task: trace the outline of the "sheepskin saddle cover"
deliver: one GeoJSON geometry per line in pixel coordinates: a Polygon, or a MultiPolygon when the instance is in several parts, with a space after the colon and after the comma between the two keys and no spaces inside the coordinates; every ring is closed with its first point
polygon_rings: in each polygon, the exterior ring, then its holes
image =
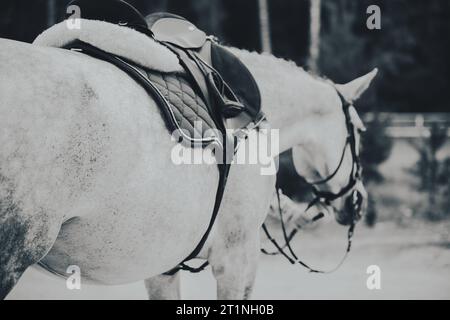
{"type": "Polygon", "coordinates": [[[62,48],[73,41],[78,40],[91,45],[104,51],[126,59],[145,68],[166,73],[174,72],[178,72],[183,70],[176,55],[167,48],[146,35],[133,29],[102,21],[82,19],[78,19],[80,24],[76,27],[70,24],[70,20],[63,21],[47,29],[34,40],[34,45],[62,48]]]}

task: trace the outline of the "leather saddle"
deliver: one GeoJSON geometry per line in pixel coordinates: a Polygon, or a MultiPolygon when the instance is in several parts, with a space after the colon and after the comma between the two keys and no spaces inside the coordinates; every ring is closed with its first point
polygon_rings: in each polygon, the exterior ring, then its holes
{"type": "MultiPolygon", "coordinates": [[[[261,99],[259,89],[251,73],[239,59],[227,49],[218,43],[217,39],[208,36],[194,25],[182,17],[168,13],[155,13],[145,18],[132,6],[121,0],[74,0],[69,5],[80,6],[82,18],[105,21],[129,27],[146,34],[175,53],[185,71],[183,74],[164,74],[149,70],[145,70],[121,58],[79,41],[69,44],[64,48],[76,50],[111,63],[129,75],[145,88],[158,104],[164,119],[170,130],[180,129],[180,117],[186,115],[186,107],[179,113],[172,105],[179,105],[180,95],[186,94],[186,84],[193,88],[187,94],[193,106],[190,110],[196,110],[202,120],[218,129],[222,135],[221,149],[224,161],[218,164],[220,178],[214,208],[209,226],[200,242],[191,254],[178,266],[167,274],[172,274],[180,270],[198,272],[204,269],[207,263],[198,268],[191,268],[184,263],[198,256],[213,226],[221,204],[232,159],[225,157],[234,154],[235,149],[240,140],[245,139],[245,133],[258,127],[265,117],[261,110],[261,99]]],[[[215,139],[206,139],[201,142],[209,143],[215,139]]]]}
{"type": "Polygon", "coordinates": [[[194,58],[198,63],[207,65],[206,68],[212,67],[212,70],[206,70],[207,76],[207,81],[213,94],[218,95],[219,99],[222,98],[221,113],[227,119],[231,119],[242,113],[250,119],[240,119],[240,121],[234,121],[234,128],[247,125],[246,120],[253,120],[260,116],[261,108],[261,99],[259,89],[253,77],[247,68],[237,57],[211,37],[207,37],[205,33],[190,22],[182,17],[168,13],[156,13],[147,17],[147,22],[152,32],[155,39],[163,43],[167,43],[174,47],[177,53],[180,49],[191,51],[194,58]]]}

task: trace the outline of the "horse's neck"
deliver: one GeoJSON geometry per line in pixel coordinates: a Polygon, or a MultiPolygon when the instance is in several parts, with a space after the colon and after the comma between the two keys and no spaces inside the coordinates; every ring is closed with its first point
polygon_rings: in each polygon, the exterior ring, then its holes
{"type": "Polygon", "coordinates": [[[301,140],[304,136],[301,132],[306,130],[308,125],[303,125],[310,120],[310,116],[318,113],[317,95],[324,86],[324,82],[318,80],[293,63],[265,54],[260,54],[232,48],[233,53],[238,56],[251,72],[255,78],[261,91],[263,112],[266,114],[272,129],[280,129],[280,152],[285,151],[302,142],[301,140]]]}

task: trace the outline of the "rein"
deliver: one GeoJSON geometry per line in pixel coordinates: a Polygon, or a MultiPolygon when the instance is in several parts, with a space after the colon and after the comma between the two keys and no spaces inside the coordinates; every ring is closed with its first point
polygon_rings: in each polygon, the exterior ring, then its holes
{"type": "MultiPolygon", "coordinates": [[[[346,101],[340,92],[336,90],[342,103],[342,107],[345,115],[346,123],[348,134],[338,166],[330,175],[322,180],[308,183],[311,187],[315,197],[309,204],[305,212],[318,203],[323,203],[331,207],[332,202],[342,197],[352,190],[361,178],[361,162],[357,150],[355,132],[355,128],[353,124],[349,113],[350,103],[346,101]],[[342,188],[339,192],[335,193],[328,191],[322,191],[317,188],[318,185],[322,185],[327,183],[333,179],[341,169],[348,147],[352,155],[352,168],[347,185],[342,188]]],[[[298,226],[289,234],[287,233],[282,211],[281,206],[280,192],[277,185],[276,191],[278,206],[278,210],[282,232],[285,244],[282,246],[272,237],[265,223],[262,228],[270,242],[274,245],[278,252],[274,252],[270,253],[263,249],[260,250],[267,255],[276,255],[280,254],[286,258],[291,264],[299,264],[312,273],[317,273],[326,274],[335,272],[342,266],[351,250],[353,236],[356,224],[355,219],[353,219],[347,233],[347,247],[344,255],[336,267],[327,271],[318,270],[311,267],[299,259],[291,246],[291,242],[302,226],[298,226]]],[[[353,204],[354,213],[359,214],[361,210],[361,206],[362,198],[357,190],[353,190],[353,204]]],[[[320,213],[311,221],[315,222],[324,217],[324,213],[320,213]]]]}
{"type": "MultiPolygon", "coordinates": [[[[291,245],[292,240],[300,229],[299,225],[292,231],[290,235],[287,234],[286,227],[283,218],[280,201],[280,195],[278,187],[276,193],[277,194],[278,208],[280,219],[280,223],[282,230],[285,243],[282,247],[273,237],[272,237],[265,223],[262,228],[270,242],[274,245],[278,252],[268,252],[264,249],[261,249],[262,253],[269,255],[276,255],[280,254],[286,258],[292,265],[298,264],[307,269],[310,273],[314,273],[327,274],[332,273],[338,270],[343,264],[347,258],[351,250],[352,242],[354,231],[356,224],[352,223],[348,230],[347,235],[347,247],[345,252],[339,263],[333,269],[324,271],[312,268],[306,263],[299,259],[295,253],[291,245]],[[290,253],[285,252],[286,247],[290,253]]],[[[323,214],[320,214],[314,218],[313,222],[317,221],[323,217],[323,214]]]]}

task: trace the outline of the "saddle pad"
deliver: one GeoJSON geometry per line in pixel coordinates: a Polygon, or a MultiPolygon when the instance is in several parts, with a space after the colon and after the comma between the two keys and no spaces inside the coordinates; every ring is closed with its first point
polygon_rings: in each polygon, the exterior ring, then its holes
{"type": "Polygon", "coordinates": [[[209,142],[218,138],[218,134],[215,134],[217,128],[209,113],[206,105],[203,100],[193,88],[190,83],[185,73],[164,73],[156,72],[147,69],[145,71],[149,81],[151,81],[168,102],[172,113],[178,129],[183,130],[191,138],[191,142],[200,142],[204,146],[209,142]]]}

